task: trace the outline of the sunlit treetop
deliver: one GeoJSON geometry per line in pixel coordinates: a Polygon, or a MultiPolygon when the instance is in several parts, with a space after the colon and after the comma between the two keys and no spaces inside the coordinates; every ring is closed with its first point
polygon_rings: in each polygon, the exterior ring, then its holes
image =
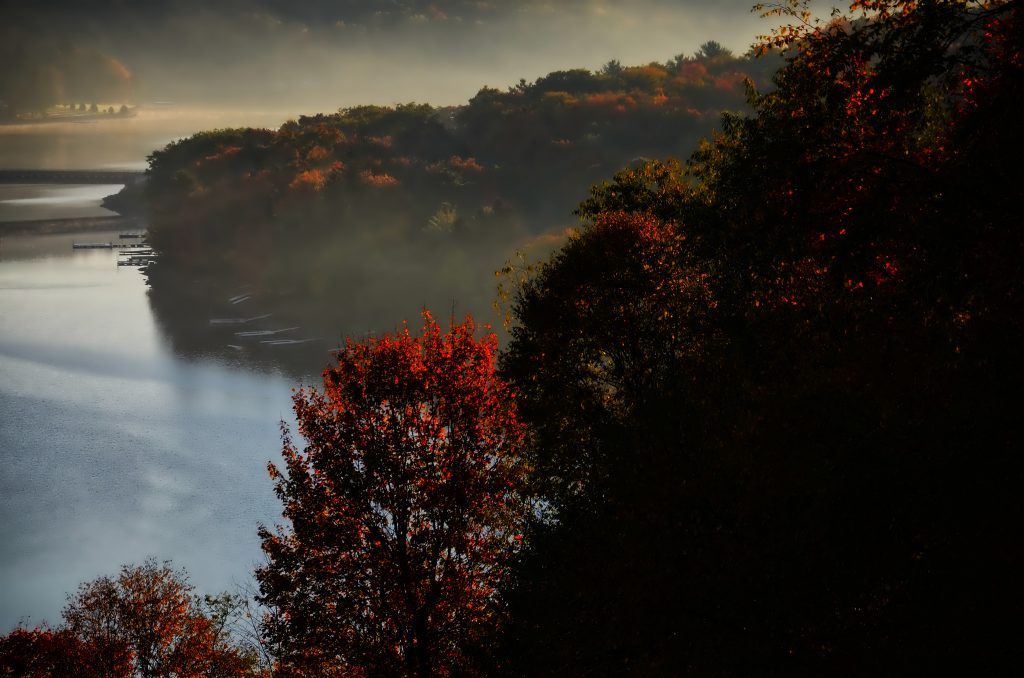
{"type": "Polygon", "coordinates": [[[478,326],[469,318],[444,330],[425,312],[422,333],[414,337],[406,327],[394,334],[347,343],[338,353],[337,366],[324,371],[323,390],[303,389],[293,397],[303,449],[286,436],[283,450],[285,469],[269,466],[290,527],[260,531],[269,563],[258,571],[263,601],[282,613],[267,629],[286,663],[301,667],[344,666],[374,675],[479,675],[470,652],[502,623],[498,586],[522,540],[521,524],[528,506],[521,493],[523,428],[518,420],[512,391],[495,375],[496,339],[492,333],[477,339],[478,326]]]}

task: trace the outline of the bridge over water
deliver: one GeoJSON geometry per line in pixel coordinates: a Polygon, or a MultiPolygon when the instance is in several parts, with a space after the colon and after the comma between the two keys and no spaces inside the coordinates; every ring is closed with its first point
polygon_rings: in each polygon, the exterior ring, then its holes
{"type": "Polygon", "coordinates": [[[144,171],[121,170],[51,170],[29,169],[0,169],[0,183],[39,184],[135,184],[144,181],[145,175],[144,171]]]}

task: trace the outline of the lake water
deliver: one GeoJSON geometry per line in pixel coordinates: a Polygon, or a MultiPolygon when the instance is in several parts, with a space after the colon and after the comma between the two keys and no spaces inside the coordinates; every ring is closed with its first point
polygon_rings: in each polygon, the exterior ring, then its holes
{"type": "Polygon", "coordinates": [[[79,122],[54,122],[30,124],[0,124],[0,168],[41,169],[68,169],[143,170],[147,167],[146,155],[172,141],[202,130],[239,126],[276,127],[299,112],[285,110],[265,111],[175,107],[142,107],[137,117],[79,122]]]}
{"type": "MultiPolygon", "coordinates": [[[[265,470],[266,461],[279,458],[279,421],[291,418],[290,395],[295,379],[273,372],[252,370],[241,360],[187,360],[174,354],[153,318],[142,273],[117,264],[114,250],[72,250],[71,242],[117,240],[116,232],[68,235],[6,236],[0,242],[0,633],[18,623],[58,622],[65,595],[81,583],[152,555],[186,568],[200,592],[214,593],[246,580],[260,558],[257,523],[275,521],[281,512],[265,470]]],[[[79,205],[87,216],[103,189],[57,186],[0,193],[0,209],[26,210],[51,217],[70,205],[79,205]]]]}
{"type": "Polygon", "coordinates": [[[121,190],[122,185],[0,184],[0,222],[89,217],[117,216],[115,213],[100,206],[102,199],[121,190]]]}

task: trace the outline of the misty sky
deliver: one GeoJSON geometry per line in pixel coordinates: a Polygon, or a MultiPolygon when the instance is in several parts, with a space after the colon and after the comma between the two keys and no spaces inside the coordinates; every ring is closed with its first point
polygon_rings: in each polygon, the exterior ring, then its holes
{"type": "Polygon", "coordinates": [[[752,0],[579,0],[543,1],[403,0],[230,0],[214,3],[190,0],[54,0],[47,2],[6,0],[0,37],[7,45],[6,60],[29,60],[34,51],[74,46],[98,49],[124,63],[138,79],[138,100],[270,107],[315,112],[364,103],[426,102],[439,105],[463,103],[484,85],[504,88],[524,78],[530,81],[553,70],[577,67],[597,68],[614,58],[628,65],[667,60],[680,53],[692,53],[706,40],[716,40],[737,52],[745,52],[757,34],[767,32],[773,23],[750,12],[752,0]]]}

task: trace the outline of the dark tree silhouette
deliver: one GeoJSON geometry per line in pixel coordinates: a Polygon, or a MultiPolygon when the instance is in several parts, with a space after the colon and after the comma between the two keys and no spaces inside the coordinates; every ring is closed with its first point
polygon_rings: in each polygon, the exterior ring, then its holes
{"type": "Polygon", "coordinates": [[[528,453],[536,487],[556,513],[535,526],[509,598],[516,622],[507,645],[518,675],[675,674],[847,675],[988,670],[1020,659],[1012,636],[1024,592],[1016,573],[1024,553],[1005,539],[1024,525],[1017,489],[1024,476],[1015,433],[1024,369],[1017,346],[1024,340],[1021,262],[1024,252],[1012,169],[1024,152],[1016,114],[1024,80],[1020,2],[863,2],[864,15],[781,31],[772,44],[792,49],[771,93],[750,93],[755,116],[726,116],[721,134],[703,146],[683,168],[658,163],[620,173],[580,207],[587,224],[522,290],[503,370],[522,393],[521,412],[536,433],[528,453]],[[660,232],[664,259],[643,255],[646,232],[660,232]],[[628,239],[607,224],[630,225],[628,239]]]}

